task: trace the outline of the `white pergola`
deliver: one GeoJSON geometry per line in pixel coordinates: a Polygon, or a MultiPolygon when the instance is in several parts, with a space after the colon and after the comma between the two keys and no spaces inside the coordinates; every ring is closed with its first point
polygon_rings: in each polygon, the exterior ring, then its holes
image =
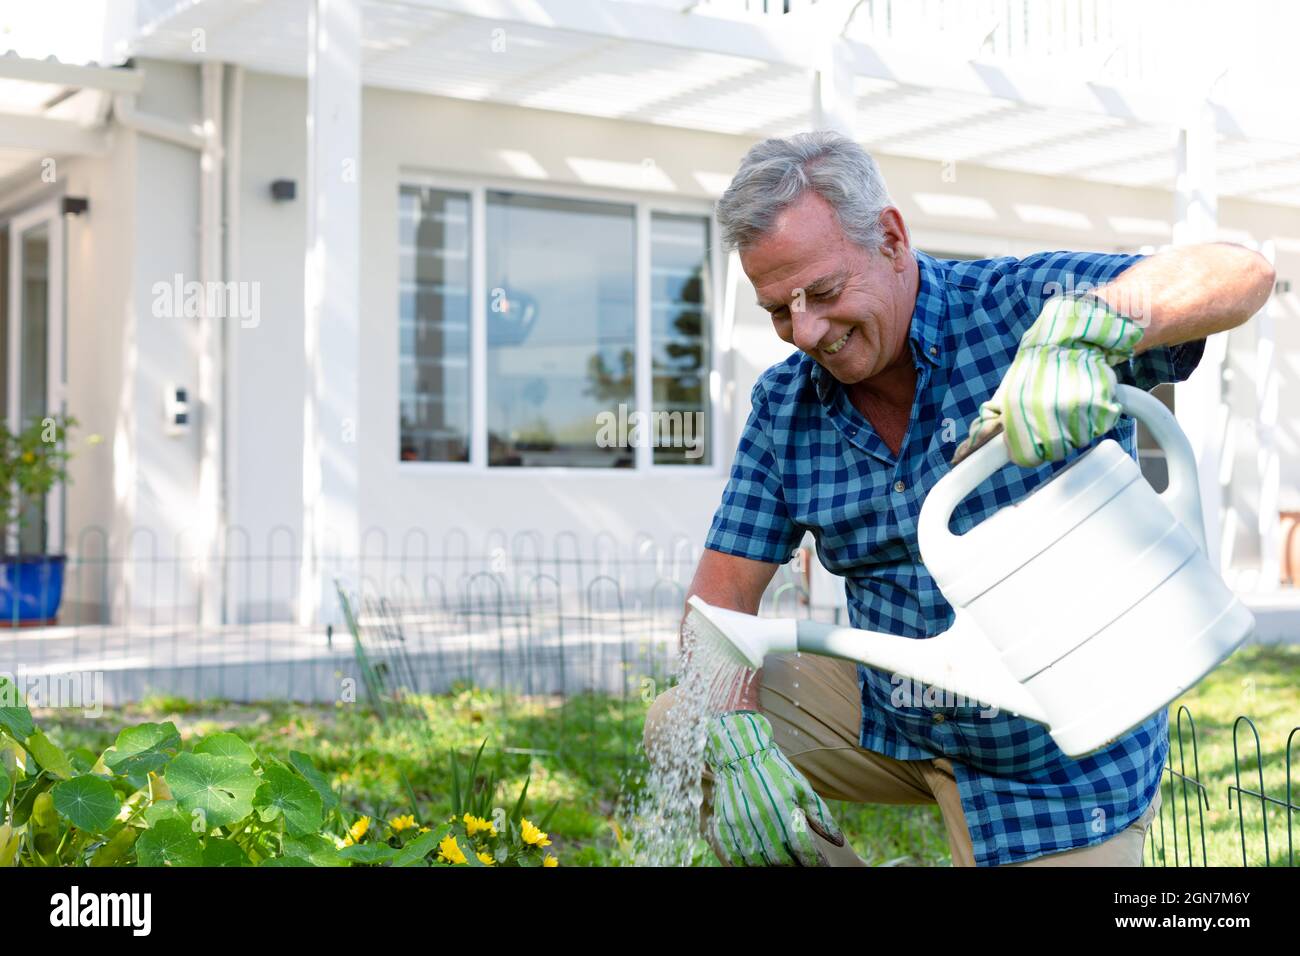
{"type": "MultiPolygon", "coordinates": [[[[1126,8],[1110,0],[1054,0],[1037,5],[1034,23],[1023,4],[1001,0],[974,0],[954,29],[905,31],[884,0],[796,0],[790,13],[761,14],[759,0],[138,0],[138,25],[128,47],[132,55],[206,63],[207,113],[199,123],[200,141],[218,155],[220,64],[307,78],[309,138],[306,353],[312,360],[305,409],[305,544],[304,616],[325,605],[325,550],[340,556],[358,551],[356,446],[345,437],[357,413],[359,213],[355,179],[338,174],[348,162],[359,177],[361,88],[370,86],[759,138],[819,126],[843,128],[875,153],[1173,191],[1176,243],[1214,236],[1219,196],[1300,207],[1300,108],[1287,115],[1215,99],[1215,72],[1132,80],[1141,43],[1126,8]],[[1031,56],[1033,46],[1066,34],[1078,41],[1051,57],[1031,56]],[[1057,13],[1071,4],[1092,12],[1085,28],[1057,13]],[[1107,70],[1118,54],[1127,71],[1107,70]]],[[[1179,414],[1199,456],[1211,550],[1219,553],[1225,481],[1220,458],[1228,426],[1222,394],[1222,340],[1189,383],[1177,386],[1179,414]]],[[[1269,436],[1277,406],[1268,348],[1262,348],[1256,385],[1267,420],[1258,423],[1266,488],[1276,488],[1276,460],[1269,436]]],[[[1276,552],[1274,523],[1261,522],[1266,581],[1276,552]]],[[[1184,48],[1155,69],[1196,54],[1184,48]]],[[[159,135],[188,136],[193,131],[154,129],[159,135]]],[[[1270,325],[1265,315],[1258,330],[1267,339],[1270,325]]]]}

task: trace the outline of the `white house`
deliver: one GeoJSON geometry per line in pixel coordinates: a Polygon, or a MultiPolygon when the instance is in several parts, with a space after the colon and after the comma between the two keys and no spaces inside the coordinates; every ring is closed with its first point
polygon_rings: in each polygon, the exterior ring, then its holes
{"type": "Polygon", "coordinates": [[[1078,0],[964,3],[530,0],[141,0],[107,6],[98,53],[49,59],[13,29],[1,37],[0,169],[6,398],[10,421],[62,407],[105,441],[78,449],[68,490],[52,497],[28,547],[143,559],[153,578],[112,562],[92,605],[194,608],[206,620],[330,613],[329,576],[362,553],[403,548],[413,529],[439,542],[454,528],[474,542],[529,531],[699,546],[717,503],[755,376],[786,354],[735,261],[722,256],[711,210],[746,149],[760,137],[830,124],[850,131],[875,154],[918,248],[948,258],[1020,255],[1049,248],[1135,251],[1217,237],[1258,247],[1275,261],[1279,286],[1265,310],[1245,328],[1217,337],[1173,404],[1201,459],[1202,490],[1219,560],[1244,592],[1272,592],[1279,578],[1279,513],[1300,510],[1300,239],[1300,112],[1280,97],[1268,56],[1300,23],[1283,3],[1188,19],[1168,4],[1078,0]],[[298,607],[251,592],[227,558],[276,555],[298,607]],[[663,442],[633,442],[626,427],[633,412],[667,414],[663,442]],[[1212,40],[1234,52],[1232,60],[1195,55],[1212,40]]]}

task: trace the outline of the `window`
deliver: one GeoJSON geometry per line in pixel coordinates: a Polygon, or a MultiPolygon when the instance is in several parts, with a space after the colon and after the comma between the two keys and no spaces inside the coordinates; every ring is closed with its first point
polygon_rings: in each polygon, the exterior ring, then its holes
{"type": "Polygon", "coordinates": [[[470,461],[470,198],[467,194],[403,185],[400,193],[399,212],[400,451],[401,460],[466,462],[470,461]]]}
{"type": "Polygon", "coordinates": [[[487,318],[488,462],[495,466],[631,467],[634,463],[634,448],[598,445],[597,415],[608,408],[634,403],[636,259],[635,208],[631,206],[488,191],[487,196],[487,318]]]}
{"type": "Polygon", "coordinates": [[[658,208],[658,204],[542,194],[501,188],[403,184],[400,188],[400,458],[405,461],[501,468],[537,467],[598,470],[711,465],[713,294],[712,221],[707,213],[658,208]]]}
{"type": "Polygon", "coordinates": [[[708,395],[711,360],[707,330],[709,275],[709,222],[705,217],[655,213],[651,218],[651,293],[653,360],[653,410],[661,439],[654,445],[653,459],[656,464],[709,464],[708,445],[703,441],[709,410],[708,395]]]}

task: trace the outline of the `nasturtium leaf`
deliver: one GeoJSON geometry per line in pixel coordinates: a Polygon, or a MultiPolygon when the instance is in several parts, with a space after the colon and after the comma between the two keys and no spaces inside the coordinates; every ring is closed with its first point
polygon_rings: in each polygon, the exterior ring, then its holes
{"type": "Polygon", "coordinates": [[[259,777],[241,759],[207,754],[183,753],[173,759],[166,769],[165,780],[180,808],[188,814],[197,809],[202,810],[208,828],[233,824],[253,812],[252,799],[260,783],[259,777]]]}
{"type": "Polygon", "coordinates": [[[285,856],[299,857],[318,867],[330,867],[347,866],[347,862],[339,856],[339,850],[329,838],[318,833],[298,836],[287,835],[284,839],[283,851],[285,856]]]}
{"type": "Polygon", "coordinates": [[[385,862],[397,855],[397,850],[385,844],[379,843],[372,843],[368,844],[360,844],[344,847],[338,851],[339,856],[355,864],[375,864],[385,862]]]}
{"type": "Polygon", "coordinates": [[[79,776],[93,772],[92,767],[96,763],[97,759],[96,755],[85,747],[79,747],[68,753],[69,760],[79,776]]]}
{"type": "Polygon", "coordinates": [[[149,771],[159,771],[179,750],[181,743],[180,734],[171,721],[163,723],[147,723],[124,729],[120,732],[113,747],[103,755],[102,759],[110,769],[126,777],[138,788],[145,785],[149,771]]]}
{"type": "Polygon", "coordinates": [[[323,824],[323,807],[321,797],[305,780],[277,762],[270,764],[265,768],[261,784],[254,796],[253,804],[263,821],[270,822],[283,815],[286,829],[289,833],[300,835],[318,832],[323,824]]]}
{"type": "Polygon", "coordinates": [[[253,749],[243,740],[235,734],[227,732],[221,732],[204,737],[193,749],[195,753],[202,753],[235,758],[250,766],[257,760],[257,756],[253,749]]]}
{"type": "Polygon", "coordinates": [[[141,834],[135,843],[138,865],[147,867],[176,866],[198,867],[204,865],[203,849],[198,837],[185,821],[173,819],[163,821],[141,834]]]}
{"type": "Polygon", "coordinates": [[[232,841],[215,838],[209,838],[202,852],[202,866],[207,867],[244,867],[250,865],[248,858],[240,847],[232,841]]]}
{"type": "Polygon", "coordinates": [[[264,860],[257,866],[264,867],[314,868],[315,864],[301,857],[295,856],[283,856],[281,857],[272,857],[264,860]]]}
{"type": "Polygon", "coordinates": [[[449,829],[446,824],[420,835],[400,849],[390,864],[395,867],[424,866],[426,856],[436,848],[449,829]]]}
{"type": "Polygon", "coordinates": [[[31,714],[22,698],[17,685],[7,677],[0,677],[0,728],[19,741],[25,740],[34,733],[35,727],[31,714]]]}
{"type": "Polygon", "coordinates": [[[121,802],[110,783],[102,778],[90,775],[82,775],[55,785],[51,792],[56,810],[78,828],[85,831],[100,832],[110,827],[121,809],[121,802]]]}
{"type": "Polygon", "coordinates": [[[311,757],[304,753],[296,751],[290,751],[290,761],[294,767],[311,785],[322,799],[323,807],[326,812],[330,811],[338,807],[340,802],[338,796],[332,789],[327,778],[317,769],[311,757]]]}
{"type": "Polygon", "coordinates": [[[143,819],[148,826],[153,827],[164,821],[173,819],[182,821],[189,825],[191,820],[180,808],[175,800],[158,800],[146,807],[143,813],[143,819]]]}
{"type": "Polygon", "coordinates": [[[76,771],[62,750],[50,741],[43,732],[36,731],[27,738],[26,748],[38,765],[56,777],[66,780],[76,775],[76,771]]]}

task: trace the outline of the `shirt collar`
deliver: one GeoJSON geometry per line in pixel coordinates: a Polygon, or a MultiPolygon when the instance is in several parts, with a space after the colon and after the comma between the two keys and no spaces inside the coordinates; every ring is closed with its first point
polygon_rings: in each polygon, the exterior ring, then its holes
{"type": "MultiPolygon", "coordinates": [[[[918,266],[918,286],[916,302],[909,326],[909,337],[915,359],[937,366],[942,362],[942,328],[946,312],[946,276],[938,260],[919,250],[913,250],[918,266]]],[[[825,403],[833,392],[837,380],[820,364],[810,358],[812,365],[811,375],[819,400],[825,403]]]]}

